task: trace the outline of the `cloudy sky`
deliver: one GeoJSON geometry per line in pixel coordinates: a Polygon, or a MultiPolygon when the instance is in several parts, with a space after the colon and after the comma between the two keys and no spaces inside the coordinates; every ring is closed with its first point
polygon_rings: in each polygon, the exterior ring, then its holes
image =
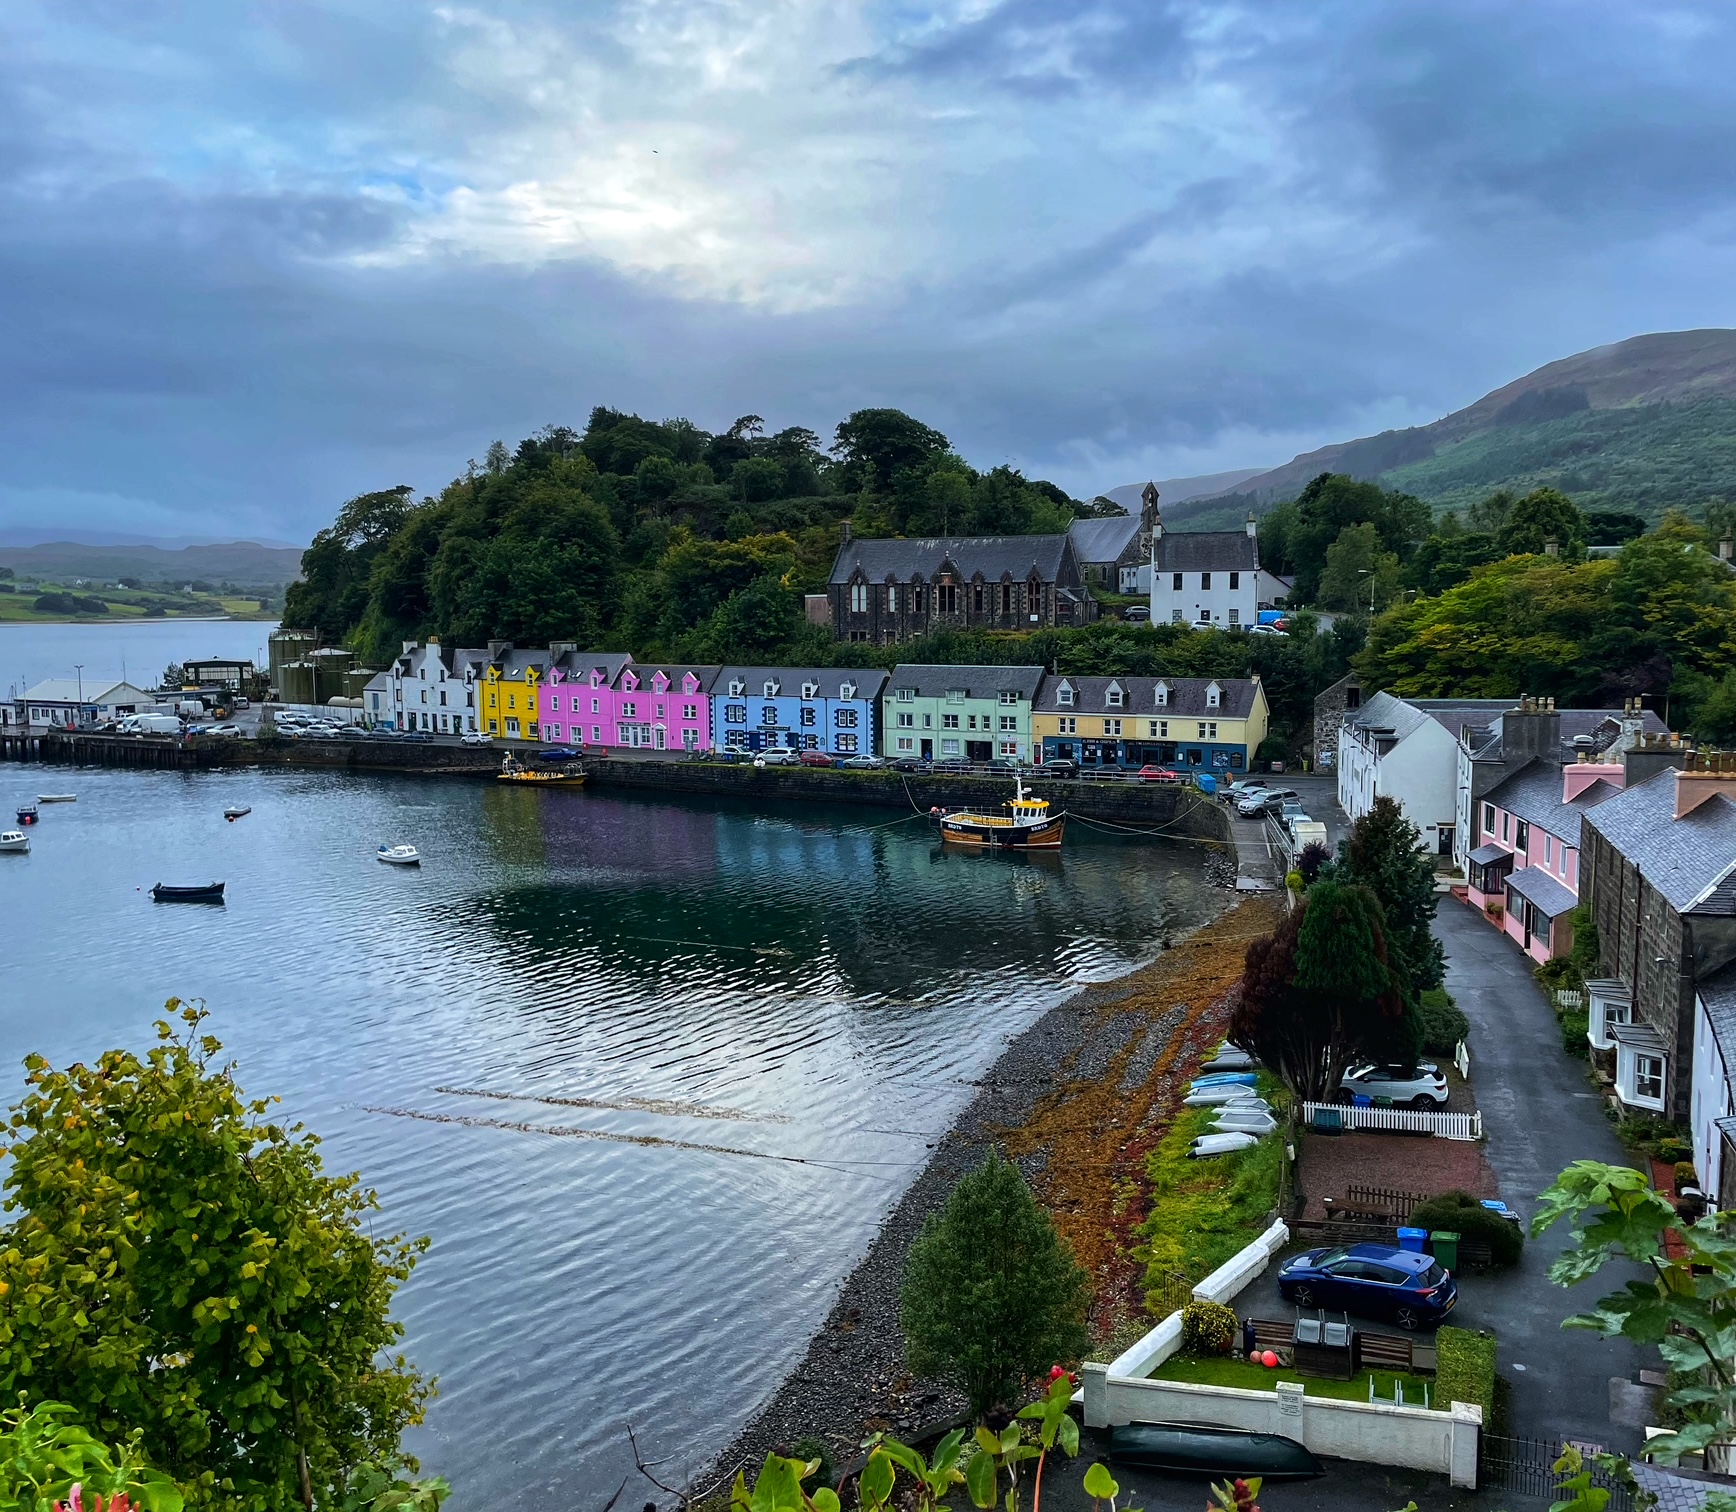
{"type": "Polygon", "coordinates": [[[1276,463],[1305,447],[1434,417],[1546,360],[1646,330],[1736,324],[1736,212],[1729,161],[1736,130],[1736,12],[1727,4],[1447,0],[1167,4],[1160,0],[637,0],[9,0],[0,29],[0,529],[307,538],[349,494],[403,482],[434,490],[488,445],[608,404],[721,428],[744,411],[826,432],[852,407],[895,404],[942,428],[979,465],[1009,460],[1085,495],[1134,479],[1276,463]]]}

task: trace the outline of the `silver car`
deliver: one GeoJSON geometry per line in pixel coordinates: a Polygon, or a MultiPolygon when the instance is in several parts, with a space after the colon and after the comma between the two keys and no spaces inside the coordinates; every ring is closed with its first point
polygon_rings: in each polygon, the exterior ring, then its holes
{"type": "Polygon", "coordinates": [[[1353,1068],[1344,1075],[1335,1099],[1340,1104],[1349,1104],[1358,1094],[1395,1105],[1406,1104],[1423,1111],[1444,1111],[1447,1107],[1449,1092],[1447,1080],[1433,1063],[1420,1063],[1414,1070],[1402,1067],[1366,1065],[1353,1068]]]}

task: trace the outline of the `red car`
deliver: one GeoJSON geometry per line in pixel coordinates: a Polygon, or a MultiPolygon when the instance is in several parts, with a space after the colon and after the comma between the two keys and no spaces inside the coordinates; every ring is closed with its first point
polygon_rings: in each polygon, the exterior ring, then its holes
{"type": "Polygon", "coordinates": [[[800,764],[813,767],[831,767],[835,764],[833,758],[828,752],[816,751],[803,751],[799,758],[800,764]]]}
{"type": "Polygon", "coordinates": [[[1138,771],[1137,776],[1140,781],[1179,784],[1186,780],[1182,774],[1174,770],[1154,765],[1146,765],[1138,771]]]}

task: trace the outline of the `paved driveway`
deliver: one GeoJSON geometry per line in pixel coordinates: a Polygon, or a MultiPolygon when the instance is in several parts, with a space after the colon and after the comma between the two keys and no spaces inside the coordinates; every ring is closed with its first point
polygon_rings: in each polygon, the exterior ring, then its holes
{"type": "MultiPolygon", "coordinates": [[[[1585,1075],[1585,1064],[1563,1053],[1555,1015],[1516,946],[1458,900],[1443,895],[1435,927],[1447,951],[1447,986],[1471,1022],[1472,1081],[1484,1119],[1487,1155],[1505,1200],[1531,1220],[1537,1197],[1570,1162],[1583,1157],[1625,1164],[1626,1158],[1585,1075]]],[[[1633,1380],[1651,1352],[1558,1326],[1563,1316],[1584,1310],[1623,1279],[1613,1270],[1570,1292],[1548,1281],[1548,1264],[1567,1246],[1563,1229],[1528,1242],[1521,1266],[1465,1280],[1465,1291],[1476,1297],[1474,1315],[1500,1337],[1500,1371],[1512,1380],[1515,1430],[1525,1436],[1582,1438],[1625,1450],[1639,1446],[1640,1428],[1610,1423],[1610,1378],[1633,1380]]]]}

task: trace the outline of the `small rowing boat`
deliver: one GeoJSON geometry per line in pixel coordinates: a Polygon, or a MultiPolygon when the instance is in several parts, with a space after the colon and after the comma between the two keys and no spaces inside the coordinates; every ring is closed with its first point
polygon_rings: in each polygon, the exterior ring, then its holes
{"type": "Polygon", "coordinates": [[[63,803],[71,803],[77,801],[75,794],[39,794],[36,801],[40,804],[63,803]]]}
{"type": "Polygon", "coordinates": [[[419,853],[413,845],[401,844],[394,846],[381,845],[376,850],[377,859],[385,863],[401,866],[417,866],[420,861],[419,853]]]}
{"type": "Polygon", "coordinates": [[[233,822],[250,814],[251,810],[250,806],[229,806],[224,809],[224,816],[226,820],[233,822]]]}
{"type": "Polygon", "coordinates": [[[158,902],[182,902],[223,903],[225,883],[219,881],[201,885],[181,886],[156,883],[151,890],[152,898],[158,902]]]}
{"type": "Polygon", "coordinates": [[[22,830],[7,830],[0,833],[0,852],[26,853],[30,850],[29,836],[22,830]]]}
{"type": "Polygon", "coordinates": [[[1285,1436],[1193,1423],[1171,1422],[1167,1423],[1135,1423],[1111,1429],[1110,1459],[1113,1463],[1218,1479],[1259,1476],[1268,1481],[1297,1480],[1323,1476],[1324,1468],[1312,1452],[1298,1442],[1285,1436]]]}

